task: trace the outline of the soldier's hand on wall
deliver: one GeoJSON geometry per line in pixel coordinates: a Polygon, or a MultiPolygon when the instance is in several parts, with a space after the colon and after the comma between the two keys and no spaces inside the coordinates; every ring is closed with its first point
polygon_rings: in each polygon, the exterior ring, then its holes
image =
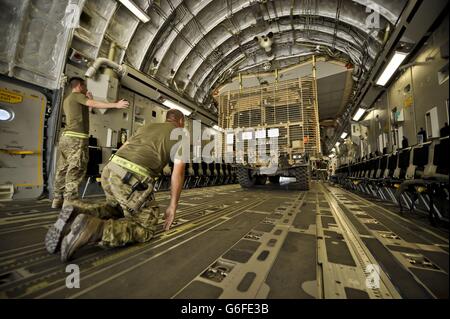
{"type": "Polygon", "coordinates": [[[120,109],[127,108],[129,106],[129,102],[123,99],[122,99],[116,103],[116,108],[120,109]]]}
{"type": "Polygon", "coordinates": [[[174,220],[175,216],[176,209],[170,206],[166,209],[165,216],[164,230],[166,231],[170,229],[170,227],[174,220]]]}

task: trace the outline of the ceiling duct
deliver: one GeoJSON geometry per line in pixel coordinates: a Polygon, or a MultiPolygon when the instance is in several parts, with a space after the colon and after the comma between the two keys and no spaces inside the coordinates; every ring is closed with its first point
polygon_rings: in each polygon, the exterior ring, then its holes
{"type": "Polygon", "coordinates": [[[86,72],[86,77],[94,83],[101,82],[100,84],[107,82],[105,96],[110,97],[115,92],[109,92],[118,90],[117,86],[111,86],[111,76],[105,80],[102,78],[107,75],[105,74],[96,75],[100,67],[105,66],[109,67],[116,72],[120,79],[120,83],[127,88],[156,102],[161,103],[158,101],[162,98],[169,99],[186,108],[196,114],[195,118],[205,121],[213,121],[217,122],[217,118],[207,112],[201,111],[198,105],[182,96],[181,94],[171,89],[154,79],[146,75],[130,66],[125,64],[119,65],[109,59],[103,58],[99,58],[94,63],[86,72]]]}

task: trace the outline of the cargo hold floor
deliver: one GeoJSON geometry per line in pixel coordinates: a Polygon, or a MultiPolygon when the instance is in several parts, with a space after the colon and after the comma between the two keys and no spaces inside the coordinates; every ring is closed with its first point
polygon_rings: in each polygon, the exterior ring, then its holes
{"type": "MultiPolygon", "coordinates": [[[[163,232],[160,223],[155,238],[148,243],[113,249],[89,246],[78,251],[70,264],[78,265],[80,272],[80,288],[68,289],[66,279],[71,273],[56,255],[49,255],[43,245],[43,239],[48,228],[55,220],[58,211],[50,209],[50,201],[0,202],[0,298],[293,298],[448,298],[449,285],[448,231],[431,227],[419,219],[398,215],[395,208],[374,202],[327,184],[313,183],[311,190],[305,193],[295,189],[295,185],[279,186],[267,186],[245,190],[236,185],[187,190],[183,191],[175,225],[169,232],[163,232]]],[[[161,192],[156,195],[163,213],[169,199],[169,193],[161,192]]]]}

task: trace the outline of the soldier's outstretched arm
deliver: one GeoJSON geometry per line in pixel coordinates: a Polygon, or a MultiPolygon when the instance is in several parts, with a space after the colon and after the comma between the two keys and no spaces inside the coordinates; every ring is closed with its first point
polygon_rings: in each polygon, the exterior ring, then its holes
{"type": "Polygon", "coordinates": [[[115,103],[111,103],[98,101],[92,99],[88,99],[86,102],[86,106],[94,108],[103,108],[101,109],[116,108],[121,109],[126,108],[129,106],[129,102],[123,99],[115,103]]]}
{"type": "Polygon", "coordinates": [[[171,198],[169,206],[166,211],[165,216],[165,220],[164,229],[168,231],[174,219],[184,181],[185,163],[179,159],[175,159],[174,166],[171,178],[171,198]]]}

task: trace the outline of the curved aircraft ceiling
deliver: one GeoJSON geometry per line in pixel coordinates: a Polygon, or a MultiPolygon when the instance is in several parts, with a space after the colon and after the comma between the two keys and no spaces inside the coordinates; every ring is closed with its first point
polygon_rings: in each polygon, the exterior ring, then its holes
{"type": "MultiPolygon", "coordinates": [[[[266,71],[295,64],[311,54],[316,54],[351,63],[359,71],[358,76],[369,70],[388,33],[396,23],[407,1],[369,0],[277,0],[273,1],[265,0],[164,0],[156,1],[134,0],[152,19],[147,23],[142,23],[125,7],[114,0],[87,0],[84,5],[80,28],[76,30],[71,47],[91,59],[107,55],[110,42],[115,41],[121,49],[116,62],[125,62],[154,77],[208,108],[211,101],[211,90],[240,72],[266,71]],[[379,29],[370,28],[371,9],[379,13],[379,29]],[[272,42],[267,51],[257,38],[272,42]]],[[[209,108],[212,113],[216,112],[215,108],[209,108]]]]}
{"type": "Polygon", "coordinates": [[[399,18],[410,1],[406,0],[175,0],[132,0],[150,17],[150,21],[143,23],[126,7],[118,0],[36,0],[30,1],[0,0],[4,9],[0,11],[0,24],[7,35],[0,45],[0,72],[51,89],[58,89],[61,85],[61,78],[69,47],[69,59],[81,63],[108,56],[112,42],[117,45],[115,60],[119,63],[126,63],[167,85],[202,106],[213,115],[218,111],[214,106],[211,92],[240,73],[268,72],[303,62],[313,54],[326,59],[337,61],[353,70],[354,92],[363,86],[372,67],[378,64],[378,54],[383,54],[383,46],[399,24],[399,18]],[[70,17],[81,12],[79,24],[73,32],[70,17]]]}

